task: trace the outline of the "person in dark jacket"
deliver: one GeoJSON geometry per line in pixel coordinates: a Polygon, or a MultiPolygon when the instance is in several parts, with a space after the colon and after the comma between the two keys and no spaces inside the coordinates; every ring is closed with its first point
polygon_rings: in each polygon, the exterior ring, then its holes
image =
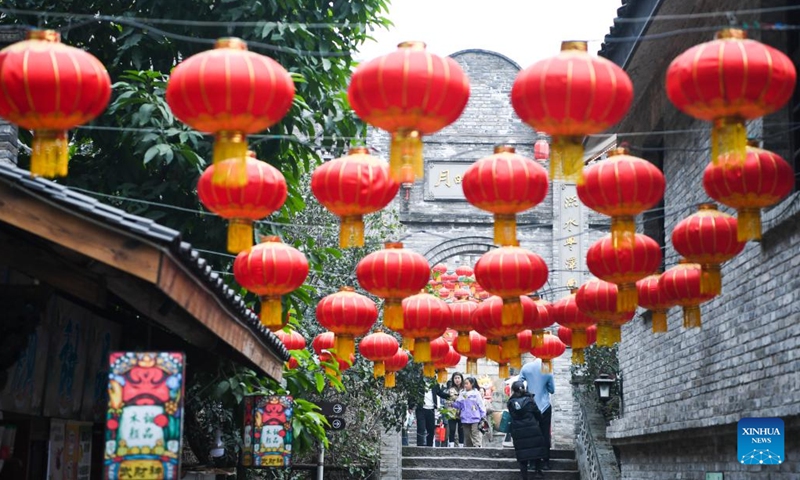
{"type": "Polygon", "coordinates": [[[520,465],[520,469],[523,480],[528,480],[528,469],[530,461],[534,461],[536,478],[543,478],[542,465],[542,460],[547,453],[547,447],[544,436],[541,431],[539,425],[541,414],[534,400],[534,396],[527,391],[524,381],[518,380],[512,384],[512,394],[507,403],[507,407],[512,419],[511,424],[511,435],[513,439],[516,458],[520,465]]]}
{"type": "Polygon", "coordinates": [[[414,407],[417,425],[417,446],[425,446],[432,447],[434,443],[435,423],[435,412],[439,405],[439,398],[448,398],[447,393],[442,391],[440,386],[436,382],[427,385],[423,393],[422,398],[418,398],[411,403],[414,407]]]}

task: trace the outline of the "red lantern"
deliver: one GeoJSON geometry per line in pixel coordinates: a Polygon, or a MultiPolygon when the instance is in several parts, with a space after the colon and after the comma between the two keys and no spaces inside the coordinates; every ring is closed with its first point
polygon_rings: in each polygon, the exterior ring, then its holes
{"type": "Polygon", "coordinates": [[[446,331],[451,315],[448,304],[434,296],[426,293],[422,293],[405,298],[402,302],[404,325],[401,333],[410,340],[409,345],[413,341],[413,353],[415,361],[421,363],[431,362],[430,340],[441,336],[446,331]]]}
{"type": "Polygon", "coordinates": [[[552,360],[562,355],[566,349],[566,345],[558,338],[546,331],[542,340],[542,344],[531,350],[531,354],[542,360],[542,365],[541,369],[542,373],[552,373],[552,360]]]}
{"type": "Polygon", "coordinates": [[[423,42],[405,42],[398,45],[397,51],[361,64],[352,75],[348,91],[349,103],[358,116],[368,124],[392,133],[390,168],[392,178],[399,182],[413,183],[415,177],[422,178],[423,170],[421,137],[438,131],[455,121],[461,114],[467,103],[470,91],[468,79],[459,65],[449,57],[440,57],[427,52],[423,42]]]}
{"type": "Polygon", "coordinates": [[[702,292],[701,285],[702,270],[701,265],[682,259],[680,264],[665,271],[659,279],[659,287],[665,295],[667,301],[674,305],[683,306],[683,328],[701,328],[701,320],[700,304],[712,299],[714,295],[702,292]]]}
{"type": "Polygon", "coordinates": [[[652,333],[663,333],[667,331],[667,310],[672,307],[671,303],[667,301],[666,296],[659,285],[660,274],[648,276],[637,282],[638,302],[640,306],[649,310],[652,312],[652,333]]]}
{"type": "Polygon", "coordinates": [[[490,341],[494,340],[501,341],[505,358],[509,359],[515,368],[521,367],[520,360],[519,342],[516,334],[524,328],[521,324],[514,325],[503,325],[502,318],[503,304],[504,300],[499,297],[495,296],[485,301],[480,304],[473,314],[472,321],[477,331],[486,337],[490,341]]]}
{"type": "Polygon", "coordinates": [[[356,293],[352,287],[342,287],[340,291],[325,297],[316,305],[316,318],[321,326],[335,333],[336,337],[336,348],[340,357],[347,358],[355,352],[355,337],[364,335],[370,331],[378,316],[377,308],[374,302],[365,296],[356,293]]]}
{"type": "Polygon", "coordinates": [[[216,184],[225,183],[244,185],[247,179],[244,165],[247,149],[246,135],[256,133],[271,127],[282,119],[290,109],[294,97],[295,89],[290,75],[283,67],[269,57],[248,51],[246,43],[239,38],[222,38],[217,41],[214,49],[199,53],[180,62],[173,70],[166,88],[166,100],[175,116],[184,123],[201,132],[213,133],[215,137],[213,156],[214,163],[229,159],[239,159],[242,168],[229,179],[224,176],[228,171],[218,170],[212,181],[216,184]]]}
{"type": "Polygon", "coordinates": [[[404,249],[401,242],[387,242],[384,249],[370,254],[363,258],[356,267],[356,274],[361,287],[372,294],[385,299],[383,323],[386,327],[396,331],[403,328],[403,313],[401,303],[403,298],[413,295],[426,287],[430,273],[430,267],[425,257],[410,250],[404,249]]]}
{"type": "Polygon", "coordinates": [[[545,138],[540,138],[535,142],[534,147],[534,159],[538,161],[546,161],[550,156],[550,147],[548,142],[545,138]]]}
{"type": "Polygon", "coordinates": [[[477,303],[469,301],[458,301],[450,304],[451,318],[449,326],[458,332],[458,337],[456,341],[457,346],[461,352],[469,352],[469,332],[474,329],[474,325],[472,321],[472,314],[478,307],[477,303]]]}
{"type": "Polygon", "coordinates": [[[68,147],[67,130],[88,122],[102,113],[109,101],[111,90],[110,78],[105,68],[98,59],[83,50],[60,43],[60,34],[52,30],[30,30],[25,40],[11,45],[0,51],[0,83],[3,93],[0,97],[0,116],[25,129],[34,131],[32,146],[30,171],[33,176],[39,175],[51,178],[68,175],[68,147]]]}
{"type": "Polygon", "coordinates": [[[448,271],[448,267],[446,265],[439,263],[441,264],[437,264],[430,270],[433,272],[433,276],[435,280],[439,280],[441,281],[439,277],[443,274],[444,274],[448,271]]]}
{"type": "Polygon", "coordinates": [[[703,178],[704,189],[710,197],[737,210],[738,241],[761,240],[761,221],[759,209],[774,205],[791,192],[794,184],[794,170],[783,158],[772,152],[751,145],[747,147],[745,161],[740,165],[731,164],[717,165],[711,163],[706,167],[703,178]]]}
{"type": "Polygon", "coordinates": [[[451,347],[444,337],[440,337],[430,342],[430,354],[431,360],[423,365],[423,374],[427,377],[433,377],[439,367],[436,367],[436,364],[444,359],[447,355],[451,347]]]}
{"type": "Polygon", "coordinates": [[[660,267],[662,259],[661,249],[656,241],[645,235],[635,234],[632,240],[625,240],[615,247],[611,235],[606,235],[592,245],[587,251],[586,260],[587,266],[591,273],[601,279],[615,284],[619,287],[617,295],[617,311],[628,311],[635,310],[638,303],[635,282],[657,271],[660,267]]]}
{"type": "Polygon", "coordinates": [[[583,349],[589,346],[586,332],[588,328],[596,324],[596,320],[582,312],[577,306],[575,297],[578,289],[574,289],[569,296],[565,297],[554,303],[552,311],[555,321],[560,325],[571,329],[572,333],[572,341],[571,345],[573,350],[572,359],[572,364],[580,364],[584,363],[584,354],[583,349]]]}
{"type": "Polygon", "coordinates": [[[620,326],[631,320],[635,314],[635,309],[621,312],[617,310],[617,285],[598,279],[590,279],[578,289],[575,299],[577,306],[581,312],[596,320],[598,329],[597,342],[598,346],[610,347],[621,341],[620,326]]]}
{"type": "Polygon", "coordinates": [[[532,160],[515,153],[515,148],[507,146],[499,146],[494,148],[494,154],[479,160],[470,166],[464,174],[462,184],[463,191],[468,202],[478,208],[494,214],[494,243],[503,246],[511,246],[518,245],[516,233],[516,214],[532,208],[542,202],[546,196],[548,188],[548,178],[545,169],[532,160]]]}
{"type": "Polygon", "coordinates": [[[477,374],[477,360],[484,357],[486,355],[487,339],[476,331],[471,331],[469,334],[469,349],[465,351],[459,348],[457,343],[455,349],[458,353],[466,357],[467,357],[466,374],[473,375],[477,374]]]}
{"type": "MultiPolygon", "coordinates": [[[[335,359],[339,369],[339,372],[343,372],[350,368],[355,361],[355,356],[350,354],[349,361],[345,360],[339,355],[334,355],[329,351],[335,348],[336,339],[333,332],[323,332],[315,337],[312,342],[312,346],[319,358],[320,362],[333,362],[335,359]]],[[[336,372],[332,368],[325,367],[326,371],[329,375],[336,375],[336,372]]]]}
{"type": "Polygon", "coordinates": [[[519,247],[507,246],[492,250],[482,255],[475,266],[475,273],[476,279],[487,292],[503,298],[503,325],[520,325],[522,321],[522,309],[519,297],[540,289],[546,283],[548,275],[547,265],[539,255],[519,247]]]}
{"type": "Polygon", "coordinates": [[[386,371],[384,379],[384,384],[385,388],[394,388],[396,385],[396,373],[406,367],[409,361],[409,355],[407,351],[400,349],[398,349],[394,356],[384,362],[386,371]]]}
{"type": "Polygon", "coordinates": [[[364,337],[359,343],[359,351],[364,358],[374,362],[373,373],[375,378],[386,375],[385,362],[389,360],[398,352],[399,344],[395,338],[381,331],[377,331],[364,337]]]}
{"type": "Polygon", "coordinates": [[[675,226],[672,235],[672,242],[676,251],[690,262],[701,264],[703,274],[701,284],[702,292],[715,296],[721,293],[722,285],[720,264],[726,262],[742,252],[745,245],[737,240],[737,223],[735,218],[725,213],[718,211],[715,204],[701,204],[698,212],[684,219],[675,226]]]}
{"type": "Polygon", "coordinates": [[[656,166],[640,158],[629,155],[626,149],[618,148],[610,152],[608,159],[594,164],[586,168],[584,174],[584,184],[577,187],[578,196],[585,205],[598,212],[612,217],[611,234],[616,246],[622,239],[632,237],[636,230],[634,216],[658,204],[663,197],[665,186],[664,175],[656,166]]]}
{"type": "Polygon", "coordinates": [[[583,149],[582,140],[584,135],[602,132],[622,119],[630,107],[633,97],[633,87],[628,75],[620,68],[604,58],[590,56],[587,52],[587,42],[572,42],[562,42],[561,52],[556,56],[540,61],[520,72],[515,80],[511,94],[511,102],[517,114],[525,123],[552,136],[552,149],[550,161],[550,178],[567,180],[581,183],[583,149]]]}
{"type": "Polygon", "coordinates": [[[445,287],[443,287],[439,289],[437,293],[438,293],[439,298],[445,299],[449,298],[451,293],[450,290],[445,287]]]}
{"type": "Polygon", "coordinates": [[[745,31],[738,29],[725,29],[718,32],[715,40],[692,47],[674,59],[667,70],[666,81],[666,92],[669,99],[678,109],[695,118],[713,122],[711,159],[716,164],[720,157],[735,164],[741,164],[745,160],[746,136],[745,120],[751,120],[779,110],[792,97],[796,79],[796,71],[791,59],[778,50],[754,40],[747,39],[745,31]]]}
{"type": "MultiPolygon", "coordinates": [[[[559,326],[557,332],[559,339],[567,346],[572,348],[572,331],[570,328],[559,326]]],[[[594,325],[586,329],[586,342],[587,346],[595,344],[597,339],[597,327],[598,326],[594,325]]]]}
{"type": "Polygon", "coordinates": [[[281,242],[279,237],[266,237],[264,242],[240,253],[235,259],[233,268],[236,281],[243,287],[261,297],[261,323],[272,331],[283,327],[282,315],[281,296],[287,294],[300,287],[307,277],[309,270],[308,262],[303,254],[296,249],[281,242]]]}
{"type": "Polygon", "coordinates": [[[447,383],[447,373],[446,369],[455,367],[460,363],[462,356],[450,345],[448,345],[448,350],[446,355],[436,362],[435,361],[434,366],[437,370],[438,380],[439,383],[447,383]]]}
{"type": "Polygon", "coordinates": [[[469,277],[473,276],[474,272],[473,268],[472,268],[468,266],[464,265],[456,268],[455,272],[459,277],[463,276],[465,277],[469,277]]]}
{"type": "Polygon", "coordinates": [[[246,171],[247,181],[245,186],[233,185],[215,185],[211,181],[217,170],[227,170],[226,176],[239,168],[239,160],[227,160],[208,167],[200,177],[197,187],[198,197],[206,208],[219,216],[229,220],[227,248],[230,253],[238,253],[253,246],[253,222],[267,216],[281,208],[287,197],[287,187],[285,179],[281,172],[272,166],[255,158],[255,153],[249,150],[246,162],[246,171]]]}
{"type": "Polygon", "coordinates": [[[533,340],[533,334],[531,330],[527,329],[521,331],[517,333],[518,347],[520,352],[525,352],[529,351],[534,347],[533,340]]]}
{"type": "MultiPolygon", "coordinates": [[[[296,350],[304,350],[306,347],[306,340],[302,335],[295,330],[291,330],[287,333],[284,329],[277,329],[274,333],[284,345],[289,352],[296,350]]],[[[289,370],[297,368],[298,364],[297,360],[292,356],[286,365],[289,370]]]]}
{"type": "Polygon", "coordinates": [[[532,334],[531,345],[527,350],[541,344],[542,336],[547,328],[553,324],[554,320],[550,312],[552,307],[550,303],[541,299],[537,295],[531,298],[531,304],[523,301],[523,326],[531,329],[532,334]],[[536,312],[528,312],[534,307],[536,312]]]}
{"type": "Polygon", "coordinates": [[[376,212],[388,205],[398,192],[400,185],[389,177],[388,167],[385,162],[370,155],[368,149],[364,147],[351,148],[347,156],[324,163],[315,169],[311,178],[311,189],[313,194],[324,207],[341,218],[339,242],[341,248],[364,247],[364,230],[363,215],[376,212]]]}

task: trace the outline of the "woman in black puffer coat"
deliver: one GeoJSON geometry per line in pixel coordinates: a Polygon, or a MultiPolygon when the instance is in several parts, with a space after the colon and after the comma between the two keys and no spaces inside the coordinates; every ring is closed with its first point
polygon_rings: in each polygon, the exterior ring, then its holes
{"type": "Polygon", "coordinates": [[[534,460],[535,474],[537,478],[543,478],[542,465],[542,460],[547,453],[546,441],[539,427],[541,414],[534,400],[534,396],[527,391],[524,381],[518,380],[512,384],[512,394],[507,403],[507,407],[512,419],[511,426],[511,435],[513,439],[516,457],[519,463],[523,480],[528,480],[528,467],[530,461],[534,460]]]}

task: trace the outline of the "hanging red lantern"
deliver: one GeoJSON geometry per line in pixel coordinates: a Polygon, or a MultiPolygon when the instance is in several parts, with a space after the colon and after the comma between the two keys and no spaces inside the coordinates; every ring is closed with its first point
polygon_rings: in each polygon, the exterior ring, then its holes
{"type": "MultiPolygon", "coordinates": [[[[312,346],[319,358],[320,362],[324,362],[329,363],[335,360],[340,373],[345,371],[350,368],[355,361],[355,356],[350,354],[349,362],[338,355],[334,355],[329,351],[335,348],[336,339],[333,332],[323,332],[315,337],[312,341],[312,346]]],[[[325,367],[326,371],[329,375],[336,375],[335,371],[329,367],[325,367]]]]}
{"type": "MultiPolygon", "coordinates": [[[[562,342],[568,347],[572,348],[572,329],[562,326],[558,326],[557,335],[562,342]]],[[[586,346],[589,346],[595,344],[597,339],[597,327],[598,326],[594,325],[586,329],[586,346]]]]}
{"type": "Polygon", "coordinates": [[[534,347],[533,338],[533,334],[531,330],[527,329],[521,331],[517,333],[518,347],[520,352],[528,352],[534,347]]]}
{"type": "Polygon", "coordinates": [[[701,328],[701,318],[700,305],[712,299],[714,295],[703,292],[701,287],[702,269],[701,265],[682,259],[680,264],[667,270],[660,276],[659,287],[665,295],[667,301],[674,305],[683,307],[683,328],[701,328]]]}
{"type": "Polygon", "coordinates": [[[222,38],[217,41],[214,49],[198,53],[180,62],[172,71],[166,90],[166,100],[175,116],[184,123],[199,131],[214,134],[213,163],[231,159],[239,159],[241,166],[235,174],[226,179],[227,170],[218,170],[212,180],[214,184],[227,183],[243,186],[247,180],[245,165],[246,153],[248,149],[246,136],[267,129],[281,120],[291,108],[295,92],[294,84],[288,72],[280,65],[269,57],[248,51],[246,43],[239,38],[222,38]]]}
{"type": "Polygon", "coordinates": [[[465,351],[459,348],[457,343],[455,349],[458,353],[466,357],[467,357],[466,374],[473,375],[477,374],[477,360],[484,357],[486,355],[487,341],[486,337],[473,330],[469,334],[469,349],[465,351]]]}
{"type": "Polygon", "coordinates": [[[512,105],[518,116],[529,125],[552,136],[552,149],[550,157],[550,178],[554,180],[566,180],[580,184],[582,180],[581,172],[583,165],[583,136],[602,132],[622,119],[630,107],[633,97],[633,86],[627,74],[615,64],[603,58],[590,56],[587,52],[587,42],[570,41],[562,43],[559,55],[537,62],[519,73],[512,88],[511,97],[512,105]]]}
{"type": "Polygon", "coordinates": [[[632,319],[635,314],[635,309],[621,312],[617,310],[617,294],[618,288],[615,284],[598,279],[591,279],[579,287],[575,299],[577,306],[583,313],[597,321],[597,345],[605,347],[610,347],[621,341],[620,327],[632,319]]]}
{"type": "Polygon", "coordinates": [[[381,377],[385,375],[386,371],[384,362],[392,359],[399,349],[399,343],[395,338],[381,331],[377,331],[364,337],[359,343],[359,351],[362,356],[374,363],[373,372],[375,378],[381,377]]]}
{"type": "Polygon", "coordinates": [[[712,203],[700,204],[699,211],[680,221],[674,228],[672,234],[672,242],[676,251],[690,262],[701,264],[702,270],[701,291],[714,296],[720,295],[722,289],[721,270],[721,264],[731,259],[743,251],[744,243],[739,242],[737,238],[737,222],[735,218],[725,213],[718,211],[716,205],[712,203]]]}
{"type": "Polygon", "coordinates": [[[283,327],[282,315],[281,296],[289,293],[301,286],[309,273],[308,263],[304,255],[296,249],[281,242],[279,236],[265,237],[265,241],[242,252],[236,257],[233,268],[236,281],[247,290],[260,296],[261,302],[261,323],[272,331],[283,327]]]}
{"type": "Polygon", "coordinates": [[[430,340],[439,337],[447,330],[451,315],[448,304],[432,295],[423,293],[408,297],[402,301],[404,324],[402,331],[403,336],[413,340],[413,349],[414,360],[419,363],[431,362],[430,340]]]}
{"type": "Polygon", "coordinates": [[[311,191],[322,205],[341,219],[339,242],[340,248],[364,247],[364,227],[363,216],[380,210],[387,206],[397,194],[400,184],[390,178],[387,164],[378,158],[369,155],[369,150],[363,146],[349,149],[348,155],[322,164],[314,170],[311,179],[311,191]]]}
{"type": "Polygon", "coordinates": [[[615,247],[611,235],[607,235],[598,240],[587,250],[586,259],[587,266],[592,274],[605,281],[617,284],[618,288],[617,297],[617,311],[628,311],[635,310],[638,303],[635,282],[657,271],[660,267],[663,258],[661,249],[657,242],[648,236],[640,234],[634,234],[633,238],[621,242],[615,247]]]}
{"type": "Polygon", "coordinates": [[[430,361],[423,364],[423,375],[427,377],[434,377],[437,369],[436,364],[444,359],[448,353],[451,347],[444,337],[440,337],[430,342],[430,361]]]}
{"type": "Polygon", "coordinates": [[[378,313],[375,303],[366,296],[356,293],[352,287],[344,286],[340,291],[325,297],[316,305],[316,318],[321,326],[335,333],[336,337],[336,348],[340,357],[347,358],[355,352],[355,337],[361,336],[368,333],[377,319],[378,313]]]}
{"type": "Polygon", "coordinates": [[[550,156],[550,146],[547,140],[543,138],[539,138],[534,145],[534,159],[538,161],[546,161],[550,156]]]}
{"type": "Polygon", "coordinates": [[[531,329],[532,335],[532,343],[530,348],[524,349],[527,350],[541,344],[542,336],[547,328],[554,324],[554,320],[550,312],[552,305],[548,302],[536,296],[531,297],[531,305],[527,302],[523,302],[523,326],[531,329]],[[535,308],[535,314],[531,311],[533,308],[535,308]]]}
{"type": "Polygon", "coordinates": [[[586,168],[584,174],[584,184],[577,187],[577,193],[583,204],[597,212],[612,217],[611,232],[615,245],[623,239],[632,237],[636,230],[634,217],[659,203],[663,197],[665,189],[665,178],[659,168],[643,159],[629,155],[626,148],[618,148],[611,151],[607,159],[596,163],[586,168]]]}
{"type": "Polygon", "coordinates": [[[503,316],[502,321],[504,325],[520,325],[522,321],[522,308],[520,302],[520,297],[540,289],[547,282],[548,270],[546,263],[540,256],[523,248],[512,246],[505,246],[490,251],[481,256],[475,266],[475,273],[476,279],[486,291],[503,299],[503,316]]]}
{"type": "Polygon", "coordinates": [[[474,329],[474,325],[472,321],[472,314],[479,307],[477,303],[469,301],[458,301],[450,304],[451,318],[449,324],[450,328],[455,329],[458,333],[456,344],[461,352],[469,352],[470,345],[469,342],[469,332],[474,329]]]}
{"type": "Polygon", "coordinates": [[[401,303],[403,298],[413,295],[426,287],[430,273],[430,267],[424,256],[404,248],[401,242],[387,242],[384,249],[370,254],[357,263],[356,272],[359,284],[363,289],[385,300],[383,322],[386,327],[396,331],[403,328],[403,312],[401,303]]]}
{"type": "Polygon", "coordinates": [[[462,356],[450,345],[448,345],[448,350],[445,356],[433,364],[437,371],[437,381],[440,383],[447,383],[447,369],[456,367],[460,363],[462,356]]]}
{"type": "Polygon", "coordinates": [[[473,276],[474,272],[473,268],[469,267],[471,266],[464,265],[456,268],[455,272],[459,277],[463,276],[465,277],[469,277],[473,276]]]}
{"type": "Polygon", "coordinates": [[[24,41],[18,42],[0,50],[0,83],[3,93],[0,97],[0,116],[21,127],[34,132],[32,146],[30,171],[32,175],[50,178],[66,176],[68,171],[68,145],[67,130],[88,122],[100,115],[107,106],[111,92],[110,78],[103,64],[94,56],[83,50],[60,43],[60,33],[52,30],[30,30],[24,41]]]}
{"type": "Polygon", "coordinates": [[[638,302],[640,306],[652,312],[652,333],[663,333],[667,331],[667,312],[673,305],[667,301],[665,293],[661,289],[659,281],[661,274],[654,274],[637,281],[636,285],[638,294],[638,302]]]}
{"type": "Polygon", "coordinates": [[[396,373],[406,367],[409,361],[409,356],[408,352],[402,349],[398,349],[394,356],[384,362],[385,366],[385,371],[384,384],[385,388],[394,388],[396,385],[396,373]]]}
{"type": "Polygon", "coordinates": [[[745,122],[779,110],[793,95],[796,79],[796,71],[791,59],[781,52],[760,42],[748,39],[745,30],[730,28],[717,32],[715,40],[691,47],[672,61],[666,73],[666,92],[669,99],[678,109],[695,118],[713,122],[711,159],[714,164],[721,158],[735,164],[741,164],[745,160],[746,134],[745,122]]]}
{"type": "MultiPolygon", "coordinates": [[[[275,334],[284,345],[289,352],[306,349],[306,340],[300,333],[295,330],[291,330],[287,332],[282,328],[275,331],[275,334]]],[[[298,367],[298,361],[292,356],[286,364],[287,368],[291,370],[298,367]]]]}
{"type": "Polygon", "coordinates": [[[553,373],[552,360],[562,355],[566,349],[566,345],[557,337],[545,331],[541,344],[531,350],[531,354],[542,360],[542,365],[541,369],[542,373],[553,373]]]}
{"type": "Polygon", "coordinates": [[[747,147],[745,161],[739,165],[732,164],[716,165],[712,162],[706,167],[703,178],[704,189],[710,197],[725,205],[737,209],[737,237],[740,242],[761,239],[761,219],[759,210],[776,204],[791,192],[794,185],[794,172],[791,166],[780,156],[772,152],[759,148],[753,143],[747,147]]]}
{"type": "Polygon", "coordinates": [[[515,325],[502,323],[502,313],[504,306],[504,299],[494,296],[480,303],[472,316],[472,321],[476,330],[490,341],[496,340],[500,342],[503,349],[505,358],[509,359],[515,368],[521,367],[520,360],[519,342],[516,334],[523,329],[521,322],[515,325]]]}
{"type": "Polygon", "coordinates": [[[272,166],[255,158],[255,153],[249,150],[246,161],[246,171],[247,181],[245,185],[216,185],[211,182],[216,170],[227,170],[230,174],[239,168],[239,161],[235,159],[223,161],[208,167],[201,176],[197,185],[198,198],[208,210],[229,221],[227,246],[228,252],[237,253],[253,246],[253,222],[266,217],[281,208],[287,197],[287,187],[285,179],[281,172],[272,166]]]}
{"type": "Polygon", "coordinates": [[[434,266],[431,270],[433,275],[434,280],[436,280],[441,281],[440,276],[448,272],[448,267],[444,264],[439,263],[434,266]]]}
{"type": "Polygon", "coordinates": [[[496,146],[493,155],[483,158],[472,164],[463,175],[462,186],[464,194],[468,202],[478,208],[494,214],[494,243],[503,246],[511,246],[518,245],[516,233],[516,214],[530,209],[542,202],[545,198],[548,190],[548,178],[545,169],[532,160],[515,153],[514,147],[506,146],[496,146]]]}
{"type": "Polygon", "coordinates": [[[442,299],[447,299],[449,298],[451,294],[450,290],[445,287],[443,287],[438,290],[438,297],[442,299]]]}
{"type": "Polygon", "coordinates": [[[390,169],[392,178],[398,182],[413,183],[414,179],[423,177],[422,136],[434,133],[451,124],[459,117],[466,106],[470,91],[468,79],[459,65],[451,58],[434,55],[426,51],[424,42],[404,42],[398,45],[398,50],[359,65],[353,73],[348,90],[348,97],[352,108],[363,121],[372,126],[390,132],[392,136],[391,146],[390,169]]]}
{"type": "Polygon", "coordinates": [[[560,325],[571,329],[572,333],[572,364],[580,364],[584,363],[584,354],[583,350],[589,345],[586,331],[590,327],[596,325],[596,320],[582,312],[578,307],[575,298],[578,289],[572,289],[570,295],[559,300],[553,304],[552,312],[555,321],[560,325]]]}

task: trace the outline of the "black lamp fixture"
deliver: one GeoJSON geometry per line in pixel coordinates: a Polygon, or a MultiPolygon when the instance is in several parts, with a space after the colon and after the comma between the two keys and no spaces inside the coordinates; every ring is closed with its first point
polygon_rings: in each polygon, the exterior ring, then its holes
{"type": "Polygon", "coordinates": [[[604,373],[599,375],[599,377],[594,380],[595,386],[596,386],[599,399],[604,402],[608,400],[611,396],[611,387],[615,382],[615,378],[608,374],[604,373]]]}

